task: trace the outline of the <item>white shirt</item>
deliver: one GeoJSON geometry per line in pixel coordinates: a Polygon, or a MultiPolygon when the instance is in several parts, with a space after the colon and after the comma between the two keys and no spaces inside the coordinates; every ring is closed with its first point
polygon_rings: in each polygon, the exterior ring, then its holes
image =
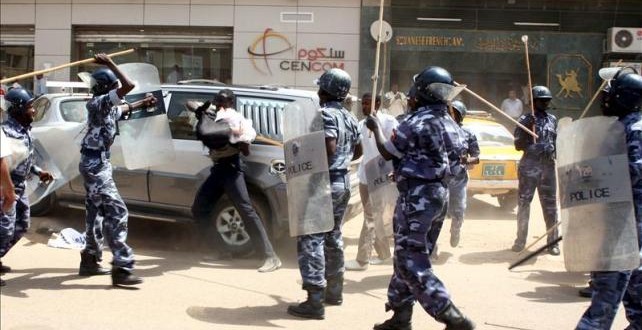
{"type": "Polygon", "coordinates": [[[522,114],[523,110],[523,104],[521,100],[519,99],[515,99],[513,100],[509,98],[508,98],[503,101],[501,105],[501,109],[510,116],[515,119],[519,118],[522,114]]]}
{"type": "Polygon", "coordinates": [[[392,91],[388,91],[384,96],[388,110],[387,113],[395,117],[402,114],[406,113],[407,102],[407,98],[405,94],[400,92],[395,93],[392,91]]]}
{"type": "Polygon", "coordinates": [[[230,143],[234,144],[240,142],[251,143],[256,137],[256,132],[252,125],[252,121],[244,117],[233,108],[226,108],[218,111],[215,121],[223,120],[229,124],[231,129],[242,128],[242,135],[236,135],[232,133],[230,137],[230,143]]]}
{"type": "MultiPolygon", "coordinates": [[[[373,133],[365,126],[365,119],[359,122],[359,128],[361,133],[361,137],[363,152],[363,157],[358,169],[358,177],[361,184],[367,184],[367,180],[365,170],[365,164],[372,159],[379,155],[379,152],[376,146],[376,141],[373,133]]],[[[393,130],[399,125],[394,116],[377,111],[376,116],[385,138],[389,139],[391,137],[393,130]]]]}

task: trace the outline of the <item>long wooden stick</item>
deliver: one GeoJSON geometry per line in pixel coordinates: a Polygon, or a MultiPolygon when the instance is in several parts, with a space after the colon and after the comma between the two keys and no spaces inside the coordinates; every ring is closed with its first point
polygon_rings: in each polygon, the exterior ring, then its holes
{"type": "MultiPolygon", "coordinates": [[[[591,99],[583,111],[581,115],[578,119],[582,119],[586,114],[593,103],[608,81],[604,79],[599,87],[593,95],[591,99]]],[[[615,67],[619,66],[619,64],[621,64],[623,60],[621,59],[616,63],[615,67]]]]}
{"type": "Polygon", "coordinates": [[[562,240],[562,236],[560,236],[553,241],[541,247],[535,251],[526,256],[510,265],[508,269],[511,270],[516,267],[522,264],[543,251],[557,244],[562,240]]]}
{"type": "MultiPolygon", "coordinates": [[[[522,129],[535,138],[538,138],[538,135],[525,126],[520,123],[507,114],[499,108],[494,105],[493,104],[474,92],[466,87],[464,90],[465,91],[471,95],[484,103],[515,124],[522,129]]],[[[460,86],[462,85],[456,82],[455,81],[455,86],[460,86]]]]}
{"type": "MultiPolygon", "coordinates": [[[[533,101],[532,84],[531,75],[530,64],[528,48],[528,35],[523,35],[521,39],[523,42],[525,46],[525,54],[526,62],[528,77],[528,81],[530,100],[531,111],[531,115],[532,115],[534,119],[534,105],[533,101]]],[[[535,131],[535,123],[534,121],[532,130],[535,131]]],[[[534,136],[533,140],[534,144],[536,142],[536,138],[534,136]]]]}
{"type": "Polygon", "coordinates": [[[372,83],[372,97],[370,113],[371,115],[375,115],[375,108],[376,102],[375,102],[377,94],[377,86],[379,74],[380,55],[381,49],[383,29],[383,20],[384,4],[384,0],[381,0],[380,4],[379,13],[379,28],[377,42],[375,60],[375,65],[374,72],[372,78],[373,82],[372,83]]]}
{"type": "MultiPolygon", "coordinates": [[[[54,71],[82,64],[92,63],[96,61],[93,57],[88,59],[86,59],[68,63],[47,69],[39,70],[0,80],[1,84],[12,82],[23,79],[32,77],[41,74],[45,74],[54,71]]],[[[127,50],[106,55],[112,57],[123,55],[131,53],[136,50],[132,48],[127,50]]]]}
{"type": "Polygon", "coordinates": [[[520,251],[519,254],[520,254],[526,251],[533,246],[539,241],[545,237],[546,237],[556,229],[561,223],[561,221],[558,221],[555,225],[548,229],[547,232],[538,238],[533,242],[520,251]]]}

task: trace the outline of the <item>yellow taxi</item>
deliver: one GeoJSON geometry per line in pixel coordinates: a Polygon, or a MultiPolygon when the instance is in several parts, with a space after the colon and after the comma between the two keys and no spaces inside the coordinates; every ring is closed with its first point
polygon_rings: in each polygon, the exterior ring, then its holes
{"type": "Polygon", "coordinates": [[[489,194],[497,198],[501,208],[512,211],[517,205],[518,193],[518,180],[517,171],[522,152],[514,149],[514,138],[511,132],[504,126],[495,121],[488,113],[480,111],[469,111],[463,122],[463,126],[471,131],[476,135],[480,148],[480,162],[469,169],[469,180],[467,190],[469,197],[478,194],[489,194]]]}

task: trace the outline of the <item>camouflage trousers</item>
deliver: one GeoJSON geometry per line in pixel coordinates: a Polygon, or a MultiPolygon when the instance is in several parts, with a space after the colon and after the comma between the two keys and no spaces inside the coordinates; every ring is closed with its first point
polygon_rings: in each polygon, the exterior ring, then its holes
{"type": "Polygon", "coordinates": [[[460,175],[451,178],[446,181],[449,195],[448,200],[448,214],[452,219],[451,227],[450,230],[451,234],[459,232],[463,224],[467,200],[467,192],[466,192],[468,180],[468,175],[467,171],[463,171],[460,175]]]}
{"type": "MultiPolygon", "coordinates": [[[[519,197],[518,201],[517,222],[517,237],[515,241],[516,245],[525,246],[528,232],[528,225],[530,214],[530,205],[534,197],[535,189],[537,189],[547,230],[553,227],[557,222],[556,189],[556,181],[555,164],[551,161],[545,161],[535,164],[520,164],[518,171],[518,177],[519,181],[518,192],[519,197]]],[[[558,237],[558,230],[554,230],[547,238],[547,242],[551,242],[558,237]]]]}
{"type": "MultiPolygon", "coordinates": [[[[0,257],[4,257],[9,250],[16,244],[27,231],[30,225],[30,210],[28,197],[25,192],[26,184],[24,181],[14,181],[16,200],[12,208],[6,213],[0,210],[0,257]]],[[[0,198],[0,205],[2,205],[2,201],[0,198]]]]}
{"type": "Polygon", "coordinates": [[[347,174],[337,176],[331,175],[332,203],[333,204],[334,226],[331,231],[322,233],[297,236],[297,245],[298,263],[303,282],[303,290],[326,288],[327,280],[330,280],[341,277],[345,271],[344,264],[343,241],[341,229],[343,219],[350,196],[349,178],[347,174]]]}
{"type": "Polygon", "coordinates": [[[418,301],[427,313],[434,317],[445,309],[450,302],[450,296],[444,285],[433,272],[429,256],[434,244],[429,237],[434,221],[444,217],[446,212],[447,189],[443,183],[409,184],[405,181],[398,183],[400,194],[396,207],[393,221],[395,241],[394,260],[394,271],[388,289],[388,298],[387,309],[396,309],[418,301]]]}
{"type": "Polygon", "coordinates": [[[134,264],[134,257],[132,249],[126,243],[128,231],[128,211],[124,202],[119,194],[112,176],[112,167],[108,159],[83,155],[78,168],[84,180],[84,185],[86,192],[85,204],[86,210],[86,215],[85,219],[86,227],[85,235],[86,243],[83,253],[94,255],[100,260],[102,259],[102,248],[105,235],[113,256],[112,266],[132,271],[134,264]]]}
{"type": "MultiPolygon", "coordinates": [[[[631,271],[609,272],[591,272],[591,286],[594,291],[592,298],[591,304],[585,312],[579,322],[576,328],[578,330],[595,330],[610,329],[619,307],[620,301],[624,305],[626,317],[629,322],[629,326],[624,330],[642,330],[642,265],[636,269],[631,271]]],[[[640,247],[640,260],[642,263],[642,222],[640,218],[640,208],[636,206],[636,211],[638,238],[638,243],[640,247]]],[[[639,195],[636,199],[636,204],[640,204],[639,195]]]]}

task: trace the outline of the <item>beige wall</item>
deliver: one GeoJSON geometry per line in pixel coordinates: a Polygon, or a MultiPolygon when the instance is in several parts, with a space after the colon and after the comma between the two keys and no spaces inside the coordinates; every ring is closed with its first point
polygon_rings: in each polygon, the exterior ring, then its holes
{"type": "MultiPolygon", "coordinates": [[[[344,66],[353,79],[353,90],[358,89],[360,7],[362,0],[111,0],[108,5],[102,0],[0,0],[0,18],[3,25],[35,25],[35,68],[40,69],[47,65],[55,66],[71,61],[72,25],[138,25],[191,26],[219,26],[234,27],[233,82],[237,84],[280,84],[294,87],[313,89],[313,82],[322,72],[282,70],[280,66],[284,60],[289,66],[292,61],[312,62],[310,66],[317,67],[326,62],[344,66]],[[264,57],[251,58],[247,51],[254,41],[262,36],[267,27],[283,35],[293,48],[277,56],[269,56],[267,60],[272,74],[267,71],[264,57]],[[332,49],[343,51],[343,58],[310,60],[298,58],[301,49],[309,50],[318,48],[332,49]],[[283,22],[280,15],[284,12],[304,12],[313,13],[314,21],[305,23],[283,22]]],[[[266,41],[266,52],[280,50],[279,39],[268,37],[266,41]]],[[[69,70],[61,70],[50,75],[50,80],[69,80],[69,70]]]]}

